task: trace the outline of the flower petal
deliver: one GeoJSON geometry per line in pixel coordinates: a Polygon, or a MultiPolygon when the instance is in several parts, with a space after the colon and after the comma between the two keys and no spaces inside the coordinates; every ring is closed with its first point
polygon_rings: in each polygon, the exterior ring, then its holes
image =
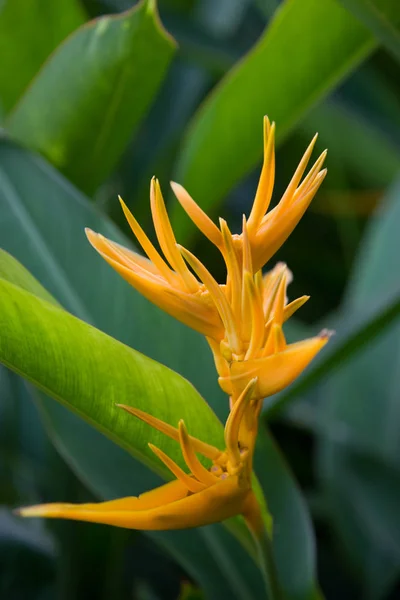
{"type": "MultiPolygon", "coordinates": [[[[159,431],[178,442],[180,442],[179,431],[177,428],[137,408],[121,404],[116,404],[116,406],[135,416],[159,431]]],[[[217,460],[221,453],[221,451],[215,447],[200,440],[192,436],[189,436],[191,442],[196,452],[197,452],[212,460],[217,460]]]]}
{"type": "MultiPolygon", "coordinates": [[[[129,283],[146,298],[173,317],[204,335],[218,339],[222,339],[224,334],[223,327],[216,310],[201,301],[200,297],[187,294],[173,288],[165,281],[137,265],[137,271],[129,267],[116,258],[111,257],[111,253],[104,251],[100,244],[96,244],[96,249],[103,258],[129,283]]],[[[94,232],[90,232],[92,245],[93,236],[94,232]]]]}
{"type": "Polygon", "coordinates": [[[257,230],[261,220],[268,209],[271,199],[274,185],[275,171],[275,123],[270,124],[268,117],[264,117],[264,157],[262,170],[254,202],[248,222],[249,231],[252,233],[257,230]]]}
{"type": "Polygon", "coordinates": [[[253,271],[255,272],[268,262],[268,261],[283,244],[294,229],[304,214],[321,184],[326,174],[327,170],[323,169],[316,177],[311,187],[301,196],[288,206],[284,212],[277,211],[279,205],[267,215],[268,218],[258,231],[255,237],[251,239],[253,263],[253,271]]]}
{"type": "Polygon", "coordinates": [[[221,521],[241,513],[246,501],[248,490],[243,490],[239,487],[237,477],[228,477],[198,493],[189,495],[186,487],[178,480],[171,482],[137,498],[126,498],[114,501],[95,504],[83,504],[79,505],[58,503],[41,505],[19,509],[18,514],[27,517],[40,517],[68,519],[107,524],[130,529],[153,530],[181,529],[201,526],[221,521]],[[149,508],[140,500],[148,494],[152,500],[159,499],[159,504],[148,502],[149,508]],[[163,498],[167,498],[166,504],[163,498]]]}
{"type": "Polygon", "coordinates": [[[233,362],[231,366],[230,377],[226,378],[219,378],[220,387],[228,394],[232,394],[232,389],[242,391],[253,377],[257,376],[258,380],[254,394],[254,398],[264,398],[280,391],[294,381],[308,365],[315,356],[326,344],[330,336],[329,332],[322,332],[319,336],[293,344],[288,345],[284,351],[262,358],[247,361],[233,362]]]}
{"type": "Polygon", "coordinates": [[[183,186],[175,182],[170,181],[170,184],[175,195],[183,208],[193,222],[204,235],[216,246],[220,249],[222,248],[222,235],[218,228],[208,216],[192,198],[183,186]]]}

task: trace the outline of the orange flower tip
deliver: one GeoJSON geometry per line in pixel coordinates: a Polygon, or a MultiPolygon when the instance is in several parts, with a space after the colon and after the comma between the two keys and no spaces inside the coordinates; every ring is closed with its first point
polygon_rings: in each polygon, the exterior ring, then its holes
{"type": "Polygon", "coordinates": [[[333,330],[323,329],[318,335],[319,338],[328,340],[336,333],[335,330],[333,330]]]}
{"type": "Polygon", "coordinates": [[[185,259],[190,265],[190,254],[188,250],[180,244],[176,242],[176,246],[179,251],[185,259]]]}
{"type": "Polygon", "coordinates": [[[87,227],[86,227],[84,231],[89,242],[90,243],[94,246],[96,241],[100,238],[100,234],[99,234],[87,227]]]}
{"type": "Polygon", "coordinates": [[[35,506],[23,507],[15,509],[11,512],[17,516],[24,517],[40,517],[44,515],[45,513],[43,505],[37,505],[35,506]]]}
{"type": "Polygon", "coordinates": [[[170,181],[170,185],[173,191],[178,195],[180,191],[184,189],[182,185],[176,182],[172,181],[170,181]]]}
{"type": "Polygon", "coordinates": [[[120,195],[118,195],[118,199],[123,209],[126,209],[127,207],[126,203],[124,201],[120,195]]]}

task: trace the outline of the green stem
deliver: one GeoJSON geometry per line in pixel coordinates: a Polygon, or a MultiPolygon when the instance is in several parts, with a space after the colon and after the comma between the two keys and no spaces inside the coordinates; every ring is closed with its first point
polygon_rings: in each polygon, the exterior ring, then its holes
{"type": "Polygon", "coordinates": [[[271,538],[264,521],[261,508],[255,495],[252,491],[247,500],[247,506],[243,515],[249,530],[251,533],[255,543],[258,555],[259,564],[264,580],[266,588],[268,600],[284,600],[284,595],[279,582],[278,574],[273,553],[271,538]]]}
{"type": "Polygon", "coordinates": [[[271,541],[267,532],[264,528],[261,535],[257,535],[252,532],[257,547],[260,566],[266,586],[268,599],[271,600],[284,600],[284,596],[279,583],[278,575],[273,555],[272,546],[271,541]]]}

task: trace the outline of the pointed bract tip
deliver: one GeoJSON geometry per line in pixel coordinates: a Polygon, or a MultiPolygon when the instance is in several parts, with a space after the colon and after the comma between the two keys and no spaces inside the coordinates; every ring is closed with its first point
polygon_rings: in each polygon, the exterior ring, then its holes
{"type": "Polygon", "coordinates": [[[123,209],[126,208],[126,204],[120,195],[118,193],[118,199],[123,209]]]}
{"type": "Polygon", "coordinates": [[[182,189],[183,186],[180,184],[176,182],[171,180],[170,183],[170,185],[173,191],[175,192],[176,188],[178,190],[182,189]]]}
{"type": "Polygon", "coordinates": [[[16,516],[23,517],[33,517],[38,516],[36,517],[43,516],[44,514],[43,508],[42,504],[37,506],[21,507],[17,508],[12,511],[16,516]]]}
{"type": "Polygon", "coordinates": [[[334,335],[336,334],[335,330],[323,329],[318,335],[319,338],[326,339],[328,340],[329,339],[334,335]]]}
{"type": "Polygon", "coordinates": [[[99,234],[87,227],[84,229],[85,233],[85,234],[90,244],[91,243],[93,246],[93,242],[97,239],[99,238],[99,234]]]}

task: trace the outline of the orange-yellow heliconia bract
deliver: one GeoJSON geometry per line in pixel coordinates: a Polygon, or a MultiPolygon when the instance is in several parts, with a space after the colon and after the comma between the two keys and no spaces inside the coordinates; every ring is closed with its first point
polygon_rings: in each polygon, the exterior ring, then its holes
{"type": "Polygon", "coordinates": [[[261,510],[252,489],[252,463],[262,400],[291,384],[329,340],[329,333],[325,330],[315,337],[287,345],[283,329],[284,324],[308,299],[307,295],[288,302],[286,289],[293,276],[285,264],[280,263],[263,275],[262,268],[289,236],[311,202],[326,174],[323,164],[326,154],[325,150],[304,176],[316,139],[312,140],[280,201],[268,212],[274,186],[275,164],[274,136],[275,124],[264,118],[264,162],[250,217],[243,217],[241,234],[232,234],[225,220],[219,219],[219,227],[210,219],[182,186],[176,183],[171,184],[178,201],[198,228],[219,250],[226,264],[227,276],[225,284],[219,284],[203,264],[188,250],[177,244],[168,216],[158,181],[153,177],[150,188],[150,206],[156,234],[163,257],[152,243],[122,200],[121,205],[130,226],[148,258],[86,229],[89,242],[116,271],[151,302],[206,337],[213,354],[221,388],[229,395],[231,410],[225,426],[225,448],[219,449],[189,435],[182,420],[176,428],[138,409],[126,405],[122,408],[179,442],[189,472],[185,471],[161,450],[151,445],[151,449],[177,479],[140,496],[92,504],[48,504],[19,509],[21,516],[41,516],[89,521],[129,528],[155,530],[188,528],[218,522],[236,515],[243,515],[253,532],[262,528],[261,510]],[[201,454],[212,462],[209,468],[204,467],[196,455],[201,454]]]}

